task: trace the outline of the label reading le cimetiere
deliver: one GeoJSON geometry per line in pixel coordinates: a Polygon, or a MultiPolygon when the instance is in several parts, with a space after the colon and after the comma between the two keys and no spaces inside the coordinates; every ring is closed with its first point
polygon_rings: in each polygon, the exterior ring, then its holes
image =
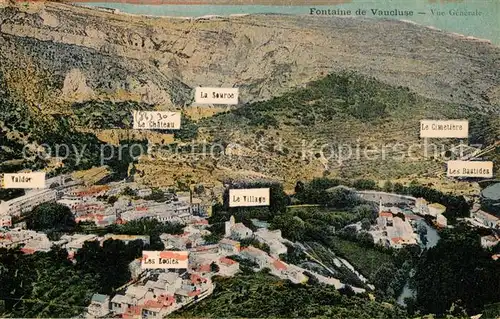
{"type": "Polygon", "coordinates": [[[493,161],[447,161],[447,176],[452,177],[469,177],[492,178],[493,176],[493,161]]]}
{"type": "Polygon", "coordinates": [[[45,181],[45,172],[30,172],[28,173],[9,173],[3,174],[3,188],[19,189],[46,188],[45,181]]]}
{"type": "Polygon", "coordinates": [[[467,138],[468,136],[469,124],[467,120],[422,120],[420,123],[420,138],[467,138]]]}
{"type": "Polygon", "coordinates": [[[162,130],[175,129],[180,129],[181,123],[181,115],[179,112],[159,111],[133,111],[133,129],[158,129],[162,130]]]}
{"type": "Polygon", "coordinates": [[[141,265],[141,269],[153,269],[172,268],[176,269],[183,268],[188,268],[188,261],[189,251],[143,251],[143,255],[141,265]]]}
{"type": "Polygon", "coordinates": [[[270,200],[270,188],[255,188],[251,189],[229,189],[229,207],[238,207],[261,206],[269,206],[270,200]]]}
{"type": "Polygon", "coordinates": [[[233,105],[238,104],[239,88],[220,88],[200,87],[195,88],[195,104],[214,104],[233,105]]]}

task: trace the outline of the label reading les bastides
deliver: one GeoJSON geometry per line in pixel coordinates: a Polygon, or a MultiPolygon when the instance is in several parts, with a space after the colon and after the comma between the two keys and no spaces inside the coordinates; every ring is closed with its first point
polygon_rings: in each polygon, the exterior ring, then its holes
{"type": "Polygon", "coordinates": [[[447,161],[447,176],[452,177],[470,177],[493,178],[493,161],[447,161]]]}
{"type": "Polygon", "coordinates": [[[468,132],[469,124],[467,120],[421,120],[420,123],[420,138],[468,138],[468,132]]]}
{"type": "Polygon", "coordinates": [[[45,177],[45,172],[30,172],[28,173],[7,173],[3,175],[3,188],[19,189],[46,188],[45,177]]]}
{"type": "Polygon", "coordinates": [[[188,268],[188,261],[189,251],[143,251],[141,266],[142,269],[160,269],[171,268],[175,269],[184,268],[188,268]]]}
{"type": "Polygon", "coordinates": [[[239,88],[220,88],[200,87],[195,88],[195,104],[214,104],[233,105],[238,104],[239,88]]]}
{"type": "Polygon", "coordinates": [[[181,115],[179,112],[159,111],[133,111],[133,129],[162,129],[166,130],[171,129],[180,129],[181,123],[181,115]]]}
{"type": "Polygon", "coordinates": [[[229,207],[237,207],[260,206],[268,206],[270,202],[270,188],[255,188],[251,189],[229,189],[229,207]]]}

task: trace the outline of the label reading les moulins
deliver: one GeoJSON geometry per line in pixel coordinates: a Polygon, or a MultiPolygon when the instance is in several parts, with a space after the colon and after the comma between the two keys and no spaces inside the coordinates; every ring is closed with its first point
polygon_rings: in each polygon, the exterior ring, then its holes
{"type": "Polygon", "coordinates": [[[421,120],[420,123],[420,138],[467,138],[468,134],[469,124],[467,120],[421,120]]]}
{"type": "Polygon", "coordinates": [[[133,121],[134,119],[133,128],[136,129],[162,129],[166,130],[171,129],[180,129],[181,123],[181,115],[179,112],[159,111],[133,111],[133,121]]]}
{"type": "Polygon", "coordinates": [[[270,203],[270,188],[255,188],[251,189],[229,189],[229,207],[237,207],[260,206],[268,206],[270,203]]]}
{"type": "Polygon", "coordinates": [[[447,176],[452,177],[469,177],[492,178],[493,176],[493,161],[447,161],[447,176]]]}
{"type": "Polygon", "coordinates": [[[141,265],[141,269],[157,269],[172,268],[176,269],[183,268],[188,268],[188,251],[143,251],[143,255],[141,265]]]}
{"type": "Polygon", "coordinates": [[[238,104],[239,90],[238,88],[220,88],[200,87],[195,88],[195,104],[214,104],[233,105],[238,104]]]}
{"type": "Polygon", "coordinates": [[[34,188],[46,188],[45,181],[45,172],[31,172],[29,173],[7,173],[3,175],[3,188],[31,189],[34,188]]]}

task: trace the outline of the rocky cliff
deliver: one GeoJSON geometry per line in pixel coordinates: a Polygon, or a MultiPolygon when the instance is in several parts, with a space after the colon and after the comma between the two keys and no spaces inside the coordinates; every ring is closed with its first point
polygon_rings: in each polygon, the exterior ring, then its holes
{"type": "MultiPolygon", "coordinates": [[[[0,76],[4,93],[23,102],[32,114],[79,116],[92,113],[92,101],[132,101],[161,109],[180,109],[192,115],[193,88],[199,86],[240,87],[240,104],[228,114],[199,122],[198,136],[213,142],[237,143],[255,151],[259,137],[284,138],[287,151],[264,153],[244,159],[224,157],[199,163],[186,164],[186,159],[178,159],[179,163],[190,166],[190,175],[210,179],[215,173],[218,179],[236,172],[244,175],[269,176],[292,183],[298,179],[335,173],[331,166],[319,161],[313,163],[300,161],[300,138],[327,140],[333,137],[338,143],[361,138],[363,145],[373,142],[418,141],[418,121],[424,117],[449,118],[472,118],[482,114],[487,118],[500,112],[500,48],[484,41],[460,36],[402,21],[360,18],[259,15],[184,19],[143,17],[56,3],[31,3],[27,5],[1,6],[0,14],[0,76]],[[341,78],[318,82],[312,90],[299,91],[310,83],[345,71],[356,73],[354,78],[341,78]],[[254,104],[279,96],[283,98],[266,104],[254,104]],[[75,105],[85,105],[86,109],[75,115],[75,105]]],[[[355,175],[391,178],[415,173],[435,175],[442,165],[429,160],[415,170],[411,163],[372,163],[367,167],[356,160],[337,169],[355,175]]],[[[169,171],[157,160],[153,169],[142,161],[140,168],[147,179],[149,171],[169,171]]],[[[201,116],[210,116],[226,108],[201,109],[194,112],[201,116]]],[[[183,173],[171,166],[171,177],[159,177],[159,182],[176,178],[183,173]]],[[[99,102],[99,117],[116,111],[99,102]]],[[[488,145],[495,136],[495,131],[483,143],[488,145]]]]}
{"type": "Polygon", "coordinates": [[[73,92],[78,92],[77,100],[88,99],[102,93],[128,92],[146,102],[179,106],[189,105],[191,98],[191,88],[198,86],[240,86],[242,102],[266,99],[308,82],[330,72],[346,69],[355,70],[396,86],[404,86],[421,95],[441,100],[487,108],[498,102],[500,62],[500,49],[490,44],[469,40],[405,22],[350,18],[260,15],[205,19],[149,18],[101,11],[61,4],[48,3],[34,5],[0,8],[1,55],[4,67],[16,67],[8,64],[11,56],[27,55],[45,68],[54,79],[62,97],[71,97],[73,92]]]}

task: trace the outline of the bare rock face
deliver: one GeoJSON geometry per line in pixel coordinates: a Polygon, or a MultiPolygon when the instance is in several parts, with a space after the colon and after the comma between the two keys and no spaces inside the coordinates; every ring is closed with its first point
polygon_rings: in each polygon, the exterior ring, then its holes
{"type": "Polygon", "coordinates": [[[82,89],[84,94],[123,91],[140,96],[142,101],[183,107],[192,104],[192,88],[199,86],[239,87],[242,103],[267,99],[322,77],[332,71],[353,70],[395,86],[403,86],[420,95],[439,100],[473,106],[483,110],[492,110],[492,106],[486,97],[499,82],[500,49],[493,45],[404,22],[359,18],[250,15],[227,18],[198,19],[150,18],[102,11],[56,3],[38,3],[25,10],[19,7],[7,7],[0,9],[0,41],[9,40],[9,49],[0,48],[0,57],[9,64],[9,54],[27,54],[40,62],[68,91],[82,89]],[[71,73],[76,67],[86,77],[85,86],[77,73],[71,73]],[[129,86],[130,79],[139,85],[129,86]]]}
{"type": "Polygon", "coordinates": [[[43,25],[51,27],[57,27],[59,24],[59,20],[56,16],[49,13],[44,10],[42,10],[39,15],[40,15],[40,17],[43,21],[43,25]]]}
{"type": "Polygon", "coordinates": [[[86,79],[83,73],[78,69],[72,69],[66,76],[64,80],[62,91],[62,97],[65,99],[69,99],[73,101],[80,102],[91,99],[95,97],[95,95],[91,88],[88,87],[86,83],[86,79]]]}

